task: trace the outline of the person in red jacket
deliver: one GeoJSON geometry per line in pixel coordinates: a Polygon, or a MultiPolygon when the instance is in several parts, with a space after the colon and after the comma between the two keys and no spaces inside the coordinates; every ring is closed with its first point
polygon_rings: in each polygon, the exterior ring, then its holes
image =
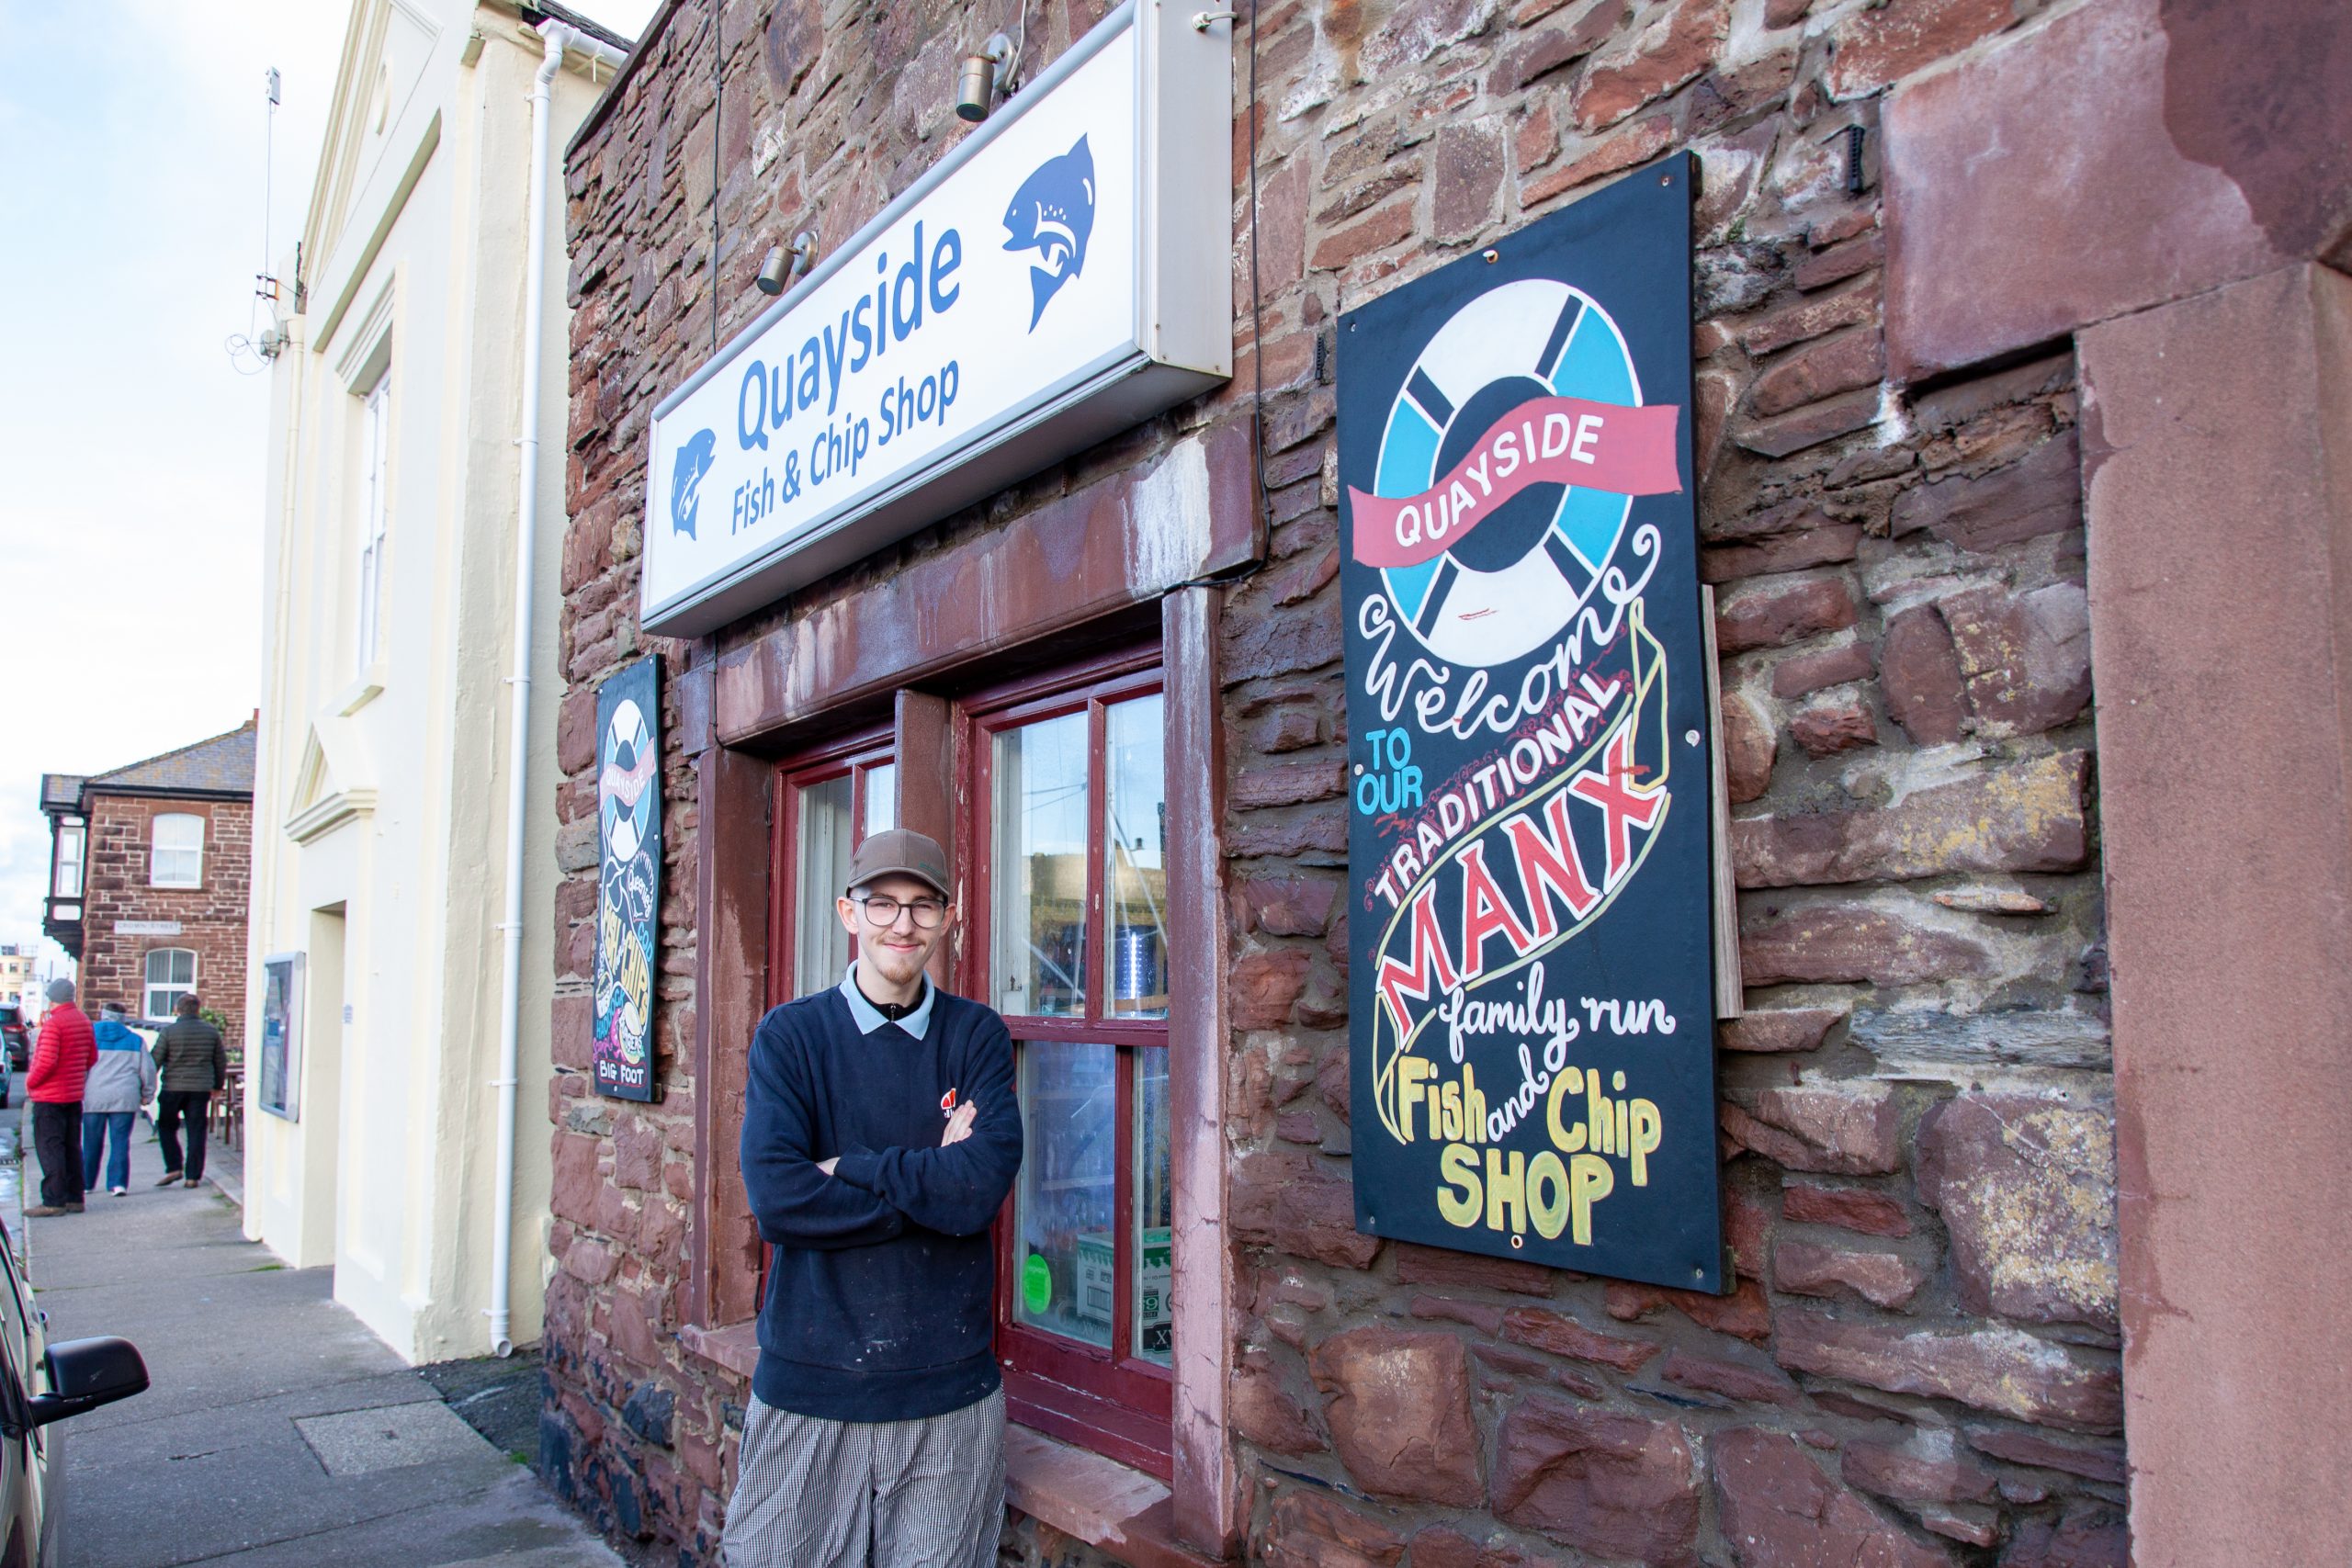
{"type": "Polygon", "coordinates": [[[93,1028],[86,1015],[75,1005],[76,988],[73,981],[59,978],[47,989],[50,1007],[44,1018],[27,1076],[27,1094],[33,1106],[36,1145],[42,1171],[40,1205],[27,1209],[27,1216],[40,1217],[84,1212],[84,1193],[81,1152],[81,1101],[85,1081],[96,1055],[93,1028]]]}

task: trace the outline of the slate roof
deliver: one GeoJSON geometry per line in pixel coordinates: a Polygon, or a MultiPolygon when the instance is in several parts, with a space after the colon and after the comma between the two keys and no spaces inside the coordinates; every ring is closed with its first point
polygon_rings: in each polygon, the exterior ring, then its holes
{"type": "Polygon", "coordinates": [[[254,789],[256,725],[251,721],[238,729],[92,776],[83,782],[83,791],[119,794],[164,793],[251,795],[254,789]]]}
{"type": "Polygon", "coordinates": [[[87,781],[84,776],[57,773],[42,773],[40,784],[40,806],[43,812],[73,812],[78,810],[82,787],[87,781]]]}

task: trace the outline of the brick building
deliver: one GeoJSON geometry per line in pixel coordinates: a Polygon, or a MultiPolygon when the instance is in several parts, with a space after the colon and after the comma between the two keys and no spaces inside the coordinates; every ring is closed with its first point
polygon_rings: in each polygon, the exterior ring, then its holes
{"type": "Polygon", "coordinates": [[[232,1051],[240,1048],[244,1013],[247,910],[250,887],[255,725],[250,721],[236,730],[93,776],[43,775],[42,804],[52,828],[52,866],[45,931],[76,959],[80,998],[86,1010],[118,1001],[136,1018],[166,1021],[179,994],[193,990],[227,1021],[223,1030],[232,1051]]]}
{"type": "Polygon", "coordinates": [[[2352,369],[2352,141],[2327,72],[2352,46],[2341,7],[1913,0],[1419,0],[1271,5],[1236,26],[1231,380],[688,637],[641,629],[643,553],[691,488],[649,494],[647,431],[659,405],[763,308],[752,275],[797,229],[840,248],[957,145],[956,68],[995,26],[1023,36],[1020,88],[1123,13],[1094,6],[842,8],[671,4],[571,148],[572,523],[565,558],[553,1211],[543,1466],[610,1529],[713,1562],[748,1387],[761,1258],[735,1164],[745,1044],[763,1008],[841,973],[801,911],[859,829],[892,819],[946,840],[968,881],[949,982],[1017,1016],[1035,1165],[1083,1187],[1040,1116],[1117,1084],[1115,1224],[1076,1237],[1134,1275],[1102,1317],[1048,1314],[1008,1288],[1000,1338],[1014,1414],[1007,1561],[1479,1566],[1544,1562],[2094,1565],[2316,1562],[2346,1536],[2347,1218],[2345,914],[2352,886],[2341,720],[2346,370],[2352,369]],[[1338,316],[1679,150],[1694,152],[1699,570],[1714,590],[1744,1014],[1718,1027],[1725,1293],[1680,1292],[1379,1238],[1353,1223],[1346,899],[1349,768],[1330,340],[1338,316]],[[596,898],[595,684],[650,648],[663,654],[664,874],[651,1105],[598,1099],[588,1076],[596,898]],[[985,940],[1017,882],[1037,949],[1092,955],[1106,984],[1043,983],[985,940]],[[993,794],[1013,757],[1088,806],[1048,831],[993,794]],[[1147,891],[1162,944],[1138,958],[1088,919],[1147,891]],[[1149,1318],[1152,1201],[1171,1235],[1167,1320],[1149,1318]],[[1163,825],[1157,843],[1103,825],[1139,789],[1163,825]]]}

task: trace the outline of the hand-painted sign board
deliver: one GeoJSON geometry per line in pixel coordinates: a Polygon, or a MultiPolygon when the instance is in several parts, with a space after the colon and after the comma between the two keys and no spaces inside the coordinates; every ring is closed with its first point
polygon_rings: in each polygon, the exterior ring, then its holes
{"type": "Polygon", "coordinates": [[[1350,745],[1350,917],[1355,1218],[1366,1233],[1711,1292],[1724,1287],[1715,1134],[1708,682],[1690,474],[1690,160],[1677,155],[1345,315],[1338,335],[1340,467],[1350,745]]]}
{"type": "Polygon", "coordinates": [[[595,1089],[604,1095],[646,1102],[654,1097],[653,1047],[650,1032],[659,924],[662,852],[659,655],[650,655],[607,678],[597,693],[597,786],[600,868],[592,1011],[595,1089]]]}
{"type": "Polygon", "coordinates": [[[656,409],[650,442],[640,614],[646,629],[681,637],[707,631],[1225,379],[1231,362],[1231,19],[1202,21],[1197,0],[1127,0],[1015,95],[656,409]]]}

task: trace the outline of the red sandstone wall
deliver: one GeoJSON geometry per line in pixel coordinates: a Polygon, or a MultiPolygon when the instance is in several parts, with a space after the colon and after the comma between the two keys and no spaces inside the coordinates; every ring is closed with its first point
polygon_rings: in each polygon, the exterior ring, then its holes
{"type": "MultiPolygon", "coordinates": [[[[1473,1568],[1565,1560],[2119,1568],[2125,1557],[2105,986],[2072,359],[2063,354],[1907,395],[1885,388],[1875,129],[1881,91],[2043,7],[1907,0],[1871,7],[1787,0],[1372,0],[1267,6],[1259,18],[1260,238],[1271,558],[1227,603],[1231,1208],[1241,1273],[1232,1424],[1249,1484],[1253,1561],[1473,1568]],[[1724,1029],[1722,1133],[1737,1292],[1703,1298],[1362,1237],[1349,1225],[1344,932],[1334,914],[1346,844],[1330,390],[1314,380],[1314,341],[1339,310],[1672,148],[1702,153],[1698,332],[1703,571],[1717,585],[1749,1018],[1724,1029]],[[1861,192],[1846,190],[1846,127],[1864,128],[1861,192]]],[[[637,1109],[587,1095],[584,985],[594,945],[593,684],[645,646],[633,623],[649,411],[710,349],[711,35],[699,8],[676,17],[570,164],[573,342],[563,765],[554,1253],[548,1309],[550,1473],[611,1528],[712,1561],[745,1383],[679,1343],[698,1083],[692,1080],[695,795],[673,753],[659,1039],[664,1100],[637,1109]]],[[[1012,17],[892,6],[825,33],[810,1],[729,8],[719,201],[722,338],[764,303],[749,283],[765,246],[802,225],[837,244],[954,141],[946,107],[956,47],[1012,17]]],[[[1154,452],[1182,426],[1249,417],[1250,321],[1234,384],[726,633],[729,648],[1154,452]]],[[[1034,52],[1048,60],[1100,13],[1045,5],[1032,17],[1034,52]]],[[[1008,1561],[1077,1562],[1084,1551],[1034,1527],[1008,1537],[1008,1561]]],[[[684,670],[717,651],[653,640],[684,670]]]]}
{"type": "Polygon", "coordinates": [[[145,953],[156,948],[189,948],[198,952],[198,991],[205,1006],[226,1016],[224,1036],[232,1051],[241,1049],[244,1006],[252,826],[251,803],[154,799],[102,795],[93,796],[84,916],[84,949],[77,974],[82,1006],[94,1016],[104,1002],[119,1002],[138,1017],[143,995],[145,953]],[[208,818],[200,889],[164,889],[148,886],[153,817],[172,812],[208,818]],[[117,936],[114,926],[120,921],[180,921],[183,932],[171,936],[117,936]]]}

